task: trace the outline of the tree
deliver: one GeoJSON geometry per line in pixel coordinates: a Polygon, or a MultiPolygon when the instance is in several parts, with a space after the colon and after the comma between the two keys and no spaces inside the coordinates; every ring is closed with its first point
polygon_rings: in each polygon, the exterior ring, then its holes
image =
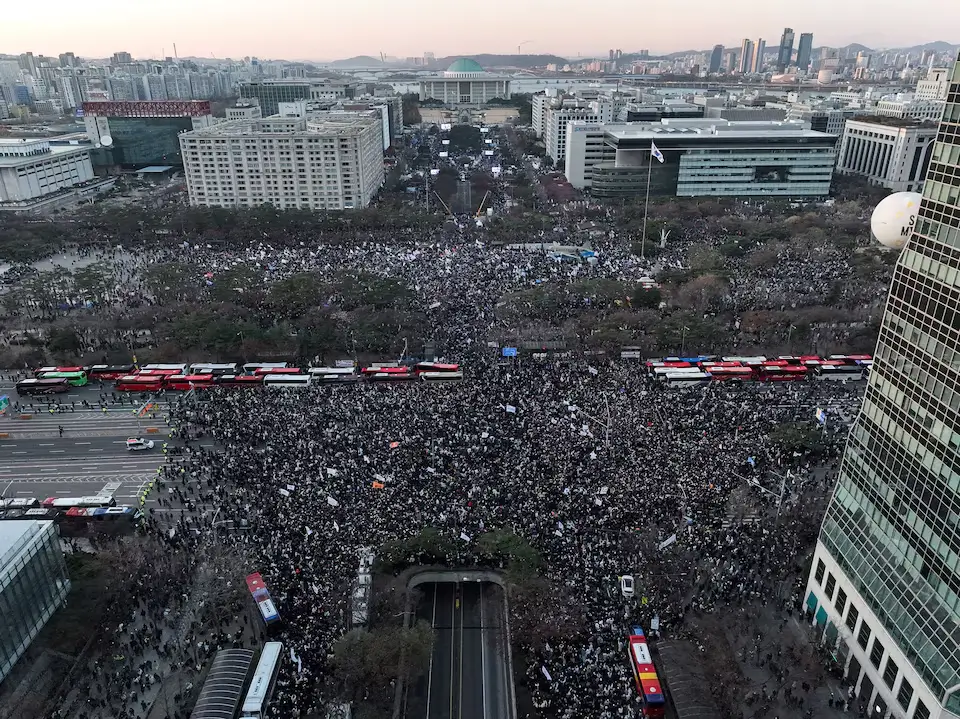
{"type": "Polygon", "coordinates": [[[52,353],[59,355],[77,355],[81,352],[83,345],[82,341],[75,329],[69,328],[64,329],[56,329],[51,332],[50,337],[47,342],[47,349],[52,353]]]}
{"type": "Polygon", "coordinates": [[[396,679],[414,678],[425,671],[433,649],[434,631],[428,622],[421,620],[411,627],[379,627],[374,631],[355,629],[343,635],[333,646],[333,663],[340,696],[345,701],[365,700],[390,699],[393,695],[388,691],[396,679]]]}
{"type": "Polygon", "coordinates": [[[417,93],[407,93],[402,95],[401,99],[402,107],[402,122],[404,126],[416,125],[422,123],[422,118],[419,109],[419,99],[417,93]]]}
{"type": "Polygon", "coordinates": [[[471,125],[459,124],[453,126],[449,132],[450,149],[457,152],[478,151],[482,148],[482,134],[479,129],[471,125]]]}
{"type": "Polygon", "coordinates": [[[198,298],[200,291],[201,272],[194,266],[183,263],[176,262],[153,265],[146,270],[144,278],[146,286],[160,304],[175,301],[188,301],[198,298]]]}
{"type": "Polygon", "coordinates": [[[701,312],[716,311],[720,309],[721,302],[728,295],[728,285],[726,281],[714,274],[704,274],[685,283],[674,292],[674,300],[680,307],[697,310],[701,312]]]}
{"type": "Polygon", "coordinates": [[[113,266],[101,263],[79,268],[73,274],[73,283],[76,290],[82,299],[100,303],[116,285],[113,266]]]}
{"type": "Polygon", "coordinates": [[[638,285],[631,298],[631,305],[636,309],[649,309],[654,310],[660,308],[660,304],[663,300],[663,294],[658,287],[645,287],[642,285],[638,285]]]}
{"type": "Polygon", "coordinates": [[[323,285],[318,275],[312,272],[301,272],[279,281],[270,288],[268,299],[271,306],[283,316],[290,318],[296,318],[302,315],[310,309],[317,306],[321,303],[323,285]]]}

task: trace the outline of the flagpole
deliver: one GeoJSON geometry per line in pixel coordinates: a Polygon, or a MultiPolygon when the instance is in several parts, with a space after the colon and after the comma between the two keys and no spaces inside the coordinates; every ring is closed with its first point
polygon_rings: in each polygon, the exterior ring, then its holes
{"type": "Polygon", "coordinates": [[[645,247],[647,224],[648,211],[650,191],[650,183],[652,170],[653,148],[652,142],[648,159],[648,174],[646,190],[645,205],[642,230],[641,251],[641,260],[645,259],[645,247]]]}

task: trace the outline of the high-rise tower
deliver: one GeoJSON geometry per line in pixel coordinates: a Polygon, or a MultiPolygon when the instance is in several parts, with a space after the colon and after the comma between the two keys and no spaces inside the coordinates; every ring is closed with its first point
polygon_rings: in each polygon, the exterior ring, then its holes
{"type": "Polygon", "coordinates": [[[787,67],[791,64],[795,34],[793,28],[785,27],[781,37],[777,62],[777,68],[778,72],[783,73],[787,67]]]}
{"type": "Polygon", "coordinates": [[[835,493],[826,512],[807,585],[806,605],[859,697],[868,704],[871,718],[891,715],[908,719],[945,719],[960,716],[960,58],[950,73],[947,102],[933,149],[923,195],[910,238],[897,263],[881,327],[863,406],[849,437],[835,493]]]}
{"type": "Polygon", "coordinates": [[[740,57],[739,72],[742,74],[747,74],[753,72],[753,66],[754,44],[752,40],[745,38],[742,43],[740,57]]]}
{"type": "Polygon", "coordinates": [[[797,54],[797,66],[801,73],[805,73],[809,71],[811,62],[813,39],[813,33],[801,33],[799,40],[797,54]]]}

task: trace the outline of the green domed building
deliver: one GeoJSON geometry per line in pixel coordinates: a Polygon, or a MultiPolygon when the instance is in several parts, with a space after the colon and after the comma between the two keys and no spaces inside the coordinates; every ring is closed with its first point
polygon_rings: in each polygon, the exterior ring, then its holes
{"type": "Polygon", "coordinates": [[[493,99],[509,99],[511,95],[510,90],[510,78],[506,76],[498,76],[487,73],[479,63],[469,58],[461,58],[454,61],[443,73],[424,77],[420,82],[419,100],[436,99],[450,106],[481,105],[493,99]]]}

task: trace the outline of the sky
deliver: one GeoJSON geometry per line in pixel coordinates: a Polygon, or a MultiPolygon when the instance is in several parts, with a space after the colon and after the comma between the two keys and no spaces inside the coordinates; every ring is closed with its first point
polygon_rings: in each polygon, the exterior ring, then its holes
{"type": "Polygon", "coordinates": [[[907,46],[940,40],[960,45],[960,12],[946,10],[955,0],[874,0],[870,3],[814,0],[788,4],[757,0],[722,3],[712,0],[683,0],[678,3],[628,0],[497,0],[440,3],[435,0],[164,0],[161,4],[144,0],[40,0],[39,6],[25,0],[11,0],[0,10],[0,53],[18,54],[25,51],[54,56],[69,50],[82,57],[105,57],[122,50],[140,59],[172,56],[174,42],[179,56],[319,60],[329,60],[360,55],[420,56],[429,50],[439,56],[486,53],[523,53],[554,54],[570,58],[603,54],[610,48],[631,52],[646,48],[653,54],[714,47],[715,43],[738,48],[745,37],[765,39],[768,46],[778,43],[784,26],[814,34],[814,45],[841,46],[856,42],[873,48],[907,46]]]}

